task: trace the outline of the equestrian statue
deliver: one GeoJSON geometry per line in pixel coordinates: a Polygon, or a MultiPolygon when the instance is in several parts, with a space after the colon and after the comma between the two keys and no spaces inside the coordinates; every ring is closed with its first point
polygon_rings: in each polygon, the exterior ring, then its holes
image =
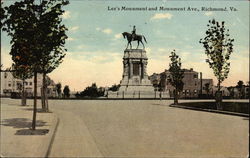
{"type": "Polygon", "coordinates": [[[142,40],[143,38],[144,40],[147,44],[146,38],[142,35],[137,35],[136,33],[136,29],[134,25],[133,28],[132,33],[124,32],[122,34],[124,38],[127,38],[127,42],[128,41],[126,49],[128,48],[128,45],[130,45],[130,49],[132,49],[132,45],[131,42],[133,41],[137,41],[138,44],[136,49],[137,49],[141,41],[142,46],[143,44],[143,49],[145,48],[144,44],[142,40]]]}

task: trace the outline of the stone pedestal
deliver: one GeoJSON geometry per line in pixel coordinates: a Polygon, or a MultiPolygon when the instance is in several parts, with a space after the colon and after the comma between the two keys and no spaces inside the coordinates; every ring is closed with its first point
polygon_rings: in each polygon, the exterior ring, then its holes
{"type": "Polygon", "coordinates": [[[121,81],[119,91],[128,92],[152,92],[155,90],[154,89],[149,79],[148,80],[147,67],[147,61],[148,59],[146,55],[146,51],[142,49],[127,49],[124,51],[123,64],[123,77],[121,81]]]}

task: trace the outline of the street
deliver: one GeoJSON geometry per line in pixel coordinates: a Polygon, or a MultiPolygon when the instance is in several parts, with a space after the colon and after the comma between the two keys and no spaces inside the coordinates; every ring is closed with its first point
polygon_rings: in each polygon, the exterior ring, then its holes
{"type": "Polygon", "coordinates": [[[174,101],[170,100],[73,100],[49,100],[50,108],[58,116],[60,121],[49,157],[75,157],[79,156],[84,157],[116,157],[120,156],[127,157],[221,157],[246,157],[248,154],[248,128],[249,118],[228,115],[174,108],[168,106],[174,101]]]}

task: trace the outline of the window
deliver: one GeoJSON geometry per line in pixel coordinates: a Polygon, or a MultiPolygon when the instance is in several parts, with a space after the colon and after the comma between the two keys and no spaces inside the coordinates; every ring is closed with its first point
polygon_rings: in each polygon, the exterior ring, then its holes
{"type": "Polygon", "coordinates": [[[32,82],[30,82],[30,85],[32,85],[32,82]]]}
{"type": "Polygon", "coordinates": [[[196,74],[195,73],[193,77],[195,78],[198,78],[198,75],[196,74]]]}
{"type": "Polygon", "coordinates": [[[6,72],[4,74],[4,78],[8,78],[6,77],[8,76],[6,72]]]}
{"type": "Polygon", "coordinates": [[[9,82],[8,86],[11,87],[11,84],[9,82]]]}
{"type": "Polygon", "coordinates": [[[133,75],[139,75],[139,63],[133,63],[133,75]]]}

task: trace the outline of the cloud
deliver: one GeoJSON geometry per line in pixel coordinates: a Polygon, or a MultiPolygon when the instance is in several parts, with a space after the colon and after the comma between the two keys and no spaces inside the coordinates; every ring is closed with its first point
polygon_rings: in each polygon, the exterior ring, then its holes
{"type": "Polygon", "coordinates": [[[79,49],[82,49],[86,47],[86,45],[80,44],[82,45],[79,45],[75,48],[79,49]]]}
{"type": "Polygon", "coordinates": [[[161,52],[166,52],[166,49],[164,48],[158,48],[158,51],[161,52]]]}
{"type": "Polygon", "coordinates": [[[70,37],[66,39],[69,41],[74,41],[75,39],[70,37]]]}
{"type": "Polygon", "coordinates": [[[160,19],[171,19],[173,15],[169,13],[156,13],[152,18],[151,16],[151,20],[160,19]]]}
{"type": "Polygon", "coordinates": [[[71,90],[72,91],[76,90],[77,91],[82,91],[88,86],[95,82],[99,86],[110,86],[114,84],[118,84],[122,78],[123,65],[122,64],[122,55],[114,52],[86,52],[68,52],[64,59],[64,62],[56,69],[49,75],[55,82],[60,82],[64,85],[69,85],[71,90]],[[73,54],[80,54],[80,56],[76,58],[73,54]],[[69,74],[67,75],[61,75],[63,74],[69,74]]]}
{"type": "Polygon", "coordinates": [[[116,34],[114,36],[115,39],[119,39],[122,38],[122,34],[120,33],[116,34]]]}
{"type": "Polygon", "coordinates": [[[96,30],[106,34],[111,34],[113,31],[109,28],[101,29],[103,28],[97,27],[96,30]]]}
{"type": "Polygon", "coordinates": [[[74,32],[78,30],[79,28],[79,26],[73,26],[75,27],[70,27],[69,30],[70,31],[74,32]]]}
{"type": "Polygon", "coordinates": [[[111,34],[112,32],[112,30],[108,28],[107,29],[103,29],[102,32],[106,34],[111,34]]]}
{"type": "Polygon", "coordinates": [[[210,11],[211,12],[205,12],[204,15],[208,16],[212,16],[214,13],[210,11]]]}
{"type": "Polygon", "coordinates": [[[62,18],[65,19],[69,19],[71,16],[71,12],[70,11],[66,11],[62,14],[62,18]]]}

